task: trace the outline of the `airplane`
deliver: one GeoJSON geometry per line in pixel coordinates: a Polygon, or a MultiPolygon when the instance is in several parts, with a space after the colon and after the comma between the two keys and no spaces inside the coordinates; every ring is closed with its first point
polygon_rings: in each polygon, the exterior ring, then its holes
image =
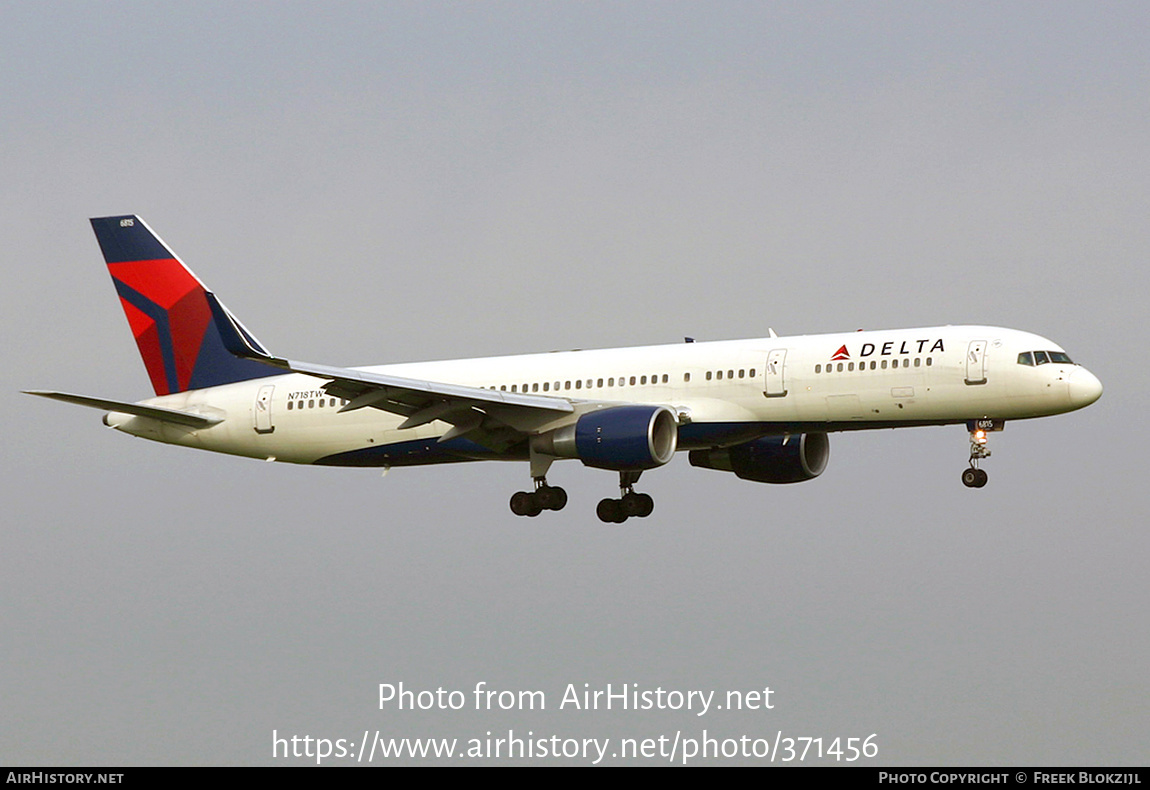
{"type": "Polygon", "coordinates": [[[553,461],[566,458],[618,474],[620,496],[601,500],[595,512],[605,524],[651,515],[654,499],[633,489],[643,472],[667,464],[678,451],[686,451],[692,466],[732,473],[743,480],[781,484],[811,480],[822,474],[829,460],[829,433],[963,423],[969,432],[970,454],[961,482],[973,489],[987,485],[988,433],[1003,430],[1006,421],[1044,417],[1084,408],[1102,396],[1102,383],[1054,342],[1029,332],[989,326],[949,326],[780,337],[771,329],[766,338],[559,352],[349,368],[312,364],[272,355],[137,215],[90,219],[156,396],[134,403],[38,389],[26,393],[105,411],[104,424],[125,433],[161,442],[270,461],[349,467],[394,467],[482,460],[527,461],[533,486],[510,497],[514,514],[531,517],[566,506],[567,492],[546,480],[553,461]]]}

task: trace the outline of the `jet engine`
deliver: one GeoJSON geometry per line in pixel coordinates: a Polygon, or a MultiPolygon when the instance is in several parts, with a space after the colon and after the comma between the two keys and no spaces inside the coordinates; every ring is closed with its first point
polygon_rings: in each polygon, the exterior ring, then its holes
{"type": "Polygon", "coordinates": [[[718,449],[694,450],[689,453],[689,460],[692,466],[733,472],[741,479],[769,483],[791,483],[814,479],[825,470],[830,455],[829,440],[825,432],[808,434],[764,437],[740,444],[718,449]]]}
{"type": "Polygon", "coordinates": [[[665,464],[671,460],[676,450],[678,437],[677,422],[674,412],[665,406],[629,405],[602,409],[584,414],[572,424],[532,438],[532,447],[538,452],[565,458],[577,458],[588,467],[620,471],[651,469],[665,464]]]}

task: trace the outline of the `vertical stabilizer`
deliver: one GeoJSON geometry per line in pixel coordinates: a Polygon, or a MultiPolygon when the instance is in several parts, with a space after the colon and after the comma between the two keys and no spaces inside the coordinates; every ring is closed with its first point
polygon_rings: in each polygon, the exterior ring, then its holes
{"type": "MultiPolygon", "coordinates": [[[[213,320],[203,284],[141,219],[132,214],[90,220],[156,394],[162,395],[275,375],[280,372],[261,363],[236,357],[226,350],[213,320]]],[[[244,329],[245,335],[260,349],[260,344],[244,329]]]]}

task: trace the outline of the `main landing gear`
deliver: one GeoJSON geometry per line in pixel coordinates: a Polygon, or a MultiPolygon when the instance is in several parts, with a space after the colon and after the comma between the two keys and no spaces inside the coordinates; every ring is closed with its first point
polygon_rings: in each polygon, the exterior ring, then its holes
{"type": "Polygon", "coordinates": [[[533,517],[537,516],[544,510],[558,511],[566,506],[568,499],[565,489],[547,484],[545,477],[538,477],[534,479],[535,488],[533,492],[520,491],[513,494],[510,500],[510,508],[515,515],[533,517]]]}
{"type": "Polygon", "coordinates": [[[607,498],[600,501],[597,507],[596,512],[600,520],[606,523],[623,523],[630,517],[647,517],[653,512],[654,506],[653,498],[648,494],[634,492],[633,487],[641,475],[641,471],[620,471],[620,487],[621,495],[619,499],[613,499],[607,498]]]}
{"type": "Polygon", "coordinates": [[[969,467],[962,472],[962,483],[969,488],[980,488],[986,485],[988,481],[988,473],[979,467],[979,462],[983,459],[990,457],[991,453],[987,448],[987,432],[980,428],[970,431],[970,450],[969,467]]]}

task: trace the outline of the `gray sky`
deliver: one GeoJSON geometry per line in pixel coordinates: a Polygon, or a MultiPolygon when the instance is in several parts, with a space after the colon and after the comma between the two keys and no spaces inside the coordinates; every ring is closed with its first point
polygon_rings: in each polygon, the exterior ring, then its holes
{"type": "Polygon", "coordinates": [[[1144,4],[510,4],[59,4],[6,4],[0,11],[3,257],[4,528],[0,531],[0,764],[268,764],[273,733],[360,741],[365,730],[395,736],[633,737],[877,736],[881,764],[1146,764],[1150,729],[1146,563],[1150,550],[1140,343],[1148,282],[1150,15],[1144,4]],[[1054,339],[1105,382],[1104,399],[1081,413],[1010,425],[993,439],[989,486],[970,492],[958,480],[968,452],[962,427],[832,436],[832,464],[818,481],[777,488],[689,467],[684,456],[642,478],[657,507],[649,520],[602,526],[593,505],[616,491],[615,475],[563,462],[549,476],[572,495],[568,509],[529,520],[511,516],[507,497],[529,483],[526,464],[483,464],[373,472],[266,464],[153,444],[103,430],[98,413],[18,395],[19,388],[51,388],[133,400],[151,392],[86,218],[140,213],[274,352],[339,365],[708,339],[971,322],[1023,328],[1054,339]],[[566,684],[712,690],[775,689],[771,712],[557,711],[566,684]],[[402,682],[410,689],[540,689],[547,712],[380,711],[377,684],[402,682]]]}

